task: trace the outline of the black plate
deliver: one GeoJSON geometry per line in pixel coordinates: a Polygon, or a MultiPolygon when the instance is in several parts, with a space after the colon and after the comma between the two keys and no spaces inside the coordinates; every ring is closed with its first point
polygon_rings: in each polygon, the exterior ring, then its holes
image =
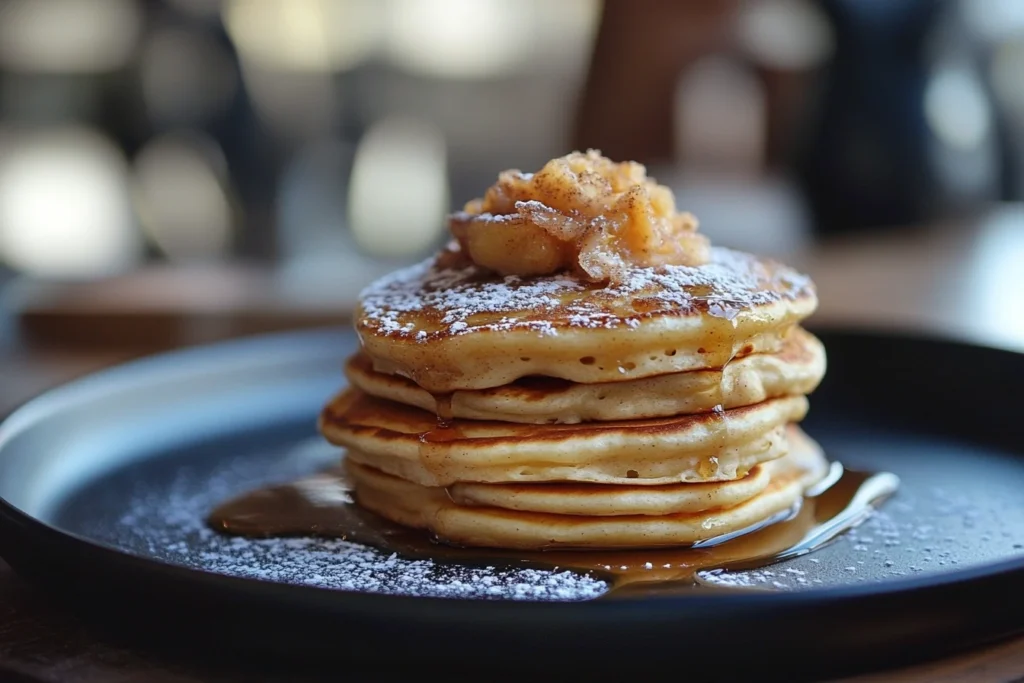
{"type": "Polygon", "coordinates": [[[201,525],[209,507],[235,492],[316,469],[337,455],[316,438],[314,418],[323,401],[342,386],[341,360],[356,344],[348,332],[329,331],[268,337],[164,355],[104,372],[48,393],[18,410],[0,429],[0,552],[23,576],[52,588],[86,614],[168,642],[224,653],[261,653],[317,661],[412,663],[422,672],[441,665],[449,678],[459,665],[477,671],[570,667],[580,676],[666,669],[694,681],[698,672],[730,679],[755,672],[761,678],[839,675],[947,653],[1024,630],[1024,614],[1017,599],[1024,585],[1024,431],[1018,391],[1024,384],[1024,355],[956,343],[868,334],[819,331],[829,351],[829,374],[814,398],[805,429],[847,466],[895,471],[903,480],[901,491],[870,521],[815,554],[744,576],[759,592],[589,601],[603,586],[594,578],[530,570],[432,566],[330,541],[250,541],[220,537],[201,525]]]}

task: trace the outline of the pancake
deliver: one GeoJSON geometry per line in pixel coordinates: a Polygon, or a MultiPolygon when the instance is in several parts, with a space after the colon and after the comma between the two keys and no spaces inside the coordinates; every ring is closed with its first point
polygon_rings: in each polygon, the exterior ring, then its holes
{"type": "Polygon", "coordinates": [[[699,266],[636,267],[620,284],[591,283],[566,274],[538,277],[496,276],[476,266],[448,267],[440,256],[382,278],[361,292],[356,325],[364,350],[378,371],[405,376],[427,391],[438,393],[503,386],[526,376],[541,375],[587,384],[620,381],[695,370],[720,368],[737,356],[779,352],[791,328],[814,311],[818,302],[810,279],[783,265],[727,249],[713,247],[709,263],[699,266]]]}
{"type": "Polygon", "coordinates": [[[700,511],[655,515],[646,514],[593,516],[532,512],[488,506],[460,505],[443,487],[425,487],[347,460],[347,467],[359,504],[388,519],[404,525],[428,530],[443,541],[455,545],[533,550],[561,547],[586,549],[663,547],[687,545],[751,527],[791,508],[799,501],[808,483],[808,461],[818,462],[810,469],[822,472],[828,467],[819,451],[794,453],[778,462],[767,485],[757,494],[733,506],[700,511]]]}
{"type": "Polygon", "coordinates": [[[657,460],[632,463],[613,460],[603,461],[587,461],[583,464],[542,462],[535,464],[524,464],[516,462],[479,465],[440,460],[422,459],[411,460],[385,453],[368,454],[355,449],[348,450],[350,459],[400,477],[430,486],[441,485],[454,481],[497,482],[587,482],[607,484],[660,485],[687,482],[721,481],[742,478],[757,465],[784,456],[789,449],[784,430],[778,427],[751,441],[722,449],[713,454],[686,452],[667,454],[657,460]]]}
{"type": "Polygon", "coordinates": [[[448,492],[454,502],[462,506],[473,505],[541,513],[592,516],[655,515],[698,512],[735,506],[760,494],[766,489],[772,476],[782,470],[797,468],[804,473],[803,484],[806,488],[821,479],[827,471],[827,462],[819,446],[794,425],[787,429],[789,453],[781,458],[755,466],[745,477],[731,481],[653,486],[548,483],[536,484],[487,484],[460,482],[448,487],[448,492]]]}
{"type": "Polygon", "coordinates": [[[654,485],[668,483],[728,480],[742,477],[755,465],[786,453],[785,424],[802,420],[808,408],[805,396],[783,397],[732,410],[648,420],[583,423],[579,425],[527,425],[491,421],[451,420],[440,429],[435,414],[368,395],[352,388],[328,403],[320,417],[320,431],[330,443],[357,451],[353,458],[427,486],[445,486],[458,481],[496,482],[581,481],[654,485]]]}
{"type": "Polygon", "coordinates": [[[769,468],[788,466],[798,468],[802,473],[802,484],[805,488],[809,488],[827,475],[830,465],[820,445],[796,424],[789,424],[786,429],[786,434],[789,450],[784,459],[787,464],[783,465],[783,460],[775,461],[769,464],[769,468]]]}
{"type": "Polygon", "coordinates": [[[778,354],[754,354],[733,361],[721,370],[700,370],[625,381],[594,384],[576,384],[566,380],[544,377],[526,377],[504,386],[480,390],[462,390],[436,397],[405,377],[375,372],[367,355],[358,353],[346,363],[346,374],[351,384],[371,395],[420,408],[445,417],[536,424],[572,423],[653,418],[707,412],[719,405],[726,409],[751,405],[780,396],[811,393],[825,374],[826,360],[824,347],[814,336],[798,327],[787,338],[778,354]]]}
{"type": "Polygon", "coordinates": [[[771,478],[769,466],[780,460],[757,465],[744,477],[730,481],[648,486],[571,483],[486,484],[461,482],[448,486],[448,492],[455,503],[464,506],[481,506],[540,513],[586,516],[661,515],[698,512],[737,505],[762,493],[768,486],[771,478]]]}
{"type": "Polygon", "coordinates": [[[615,163],[594,151],[551,160],[538,172],[505,171],[484,194],[448,218],[452,241],[431,258],[377,280],[361,292],[354,320],[362,349],[345,364],[351,388],[334,397],[319,415],[320,434],[343,448],[356,503],[397,523],[425,529],[450,544],[524,550],[677,547],[756,528],[788,517],[807,488],[830,470],[820,448],[795,426],[808,412],[807,398],[824,376],[826,360],[822,344],[799,326],[818,306],[812,280],[782,263],[709,244],[693,215],[677,210],[672,192],[649,177],[639,163],[615,163]]]}

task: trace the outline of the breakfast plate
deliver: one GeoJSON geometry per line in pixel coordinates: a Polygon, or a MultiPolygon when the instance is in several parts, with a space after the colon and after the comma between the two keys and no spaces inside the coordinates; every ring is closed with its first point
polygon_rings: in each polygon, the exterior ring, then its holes
{"type": "Polygon", "coordinates": [[[1019,416],[1018,388],[1024,384],[1024,354],[924,337],[810,327],[828,349],[829,370],[802,425],[832,459],[853,470],[890,471],[901,479],[899,490],[861,524],[813,553],[755,569],[707,573],[702,584],[681,592],[647,591],[612,597],[600,574],[509,561],[451,562],[385,552],[342,539],[296,537],[259,539],[223,535],[206,524],[211,510],[234,495],[329,468],[341,452],[317,436],[316,416],[344,383],[343,364],[359,344],[348,330],[310,331],[235,341],[158,356],[107,370],[46,393],[17,410],[0,426],[0,553],[21,575],[53,592],[82,614],[155,642],[174,642],[199,651],[246,657],[259,654],[291,661],[444,671],[450,679],[464,671],[567,670],[585,676],[672,670],[694,681],[703,677],[833,677],[941,655],[1024,631],[1024,613],[1015,597],[1024,583],[1024,423],[1019,416]]]}

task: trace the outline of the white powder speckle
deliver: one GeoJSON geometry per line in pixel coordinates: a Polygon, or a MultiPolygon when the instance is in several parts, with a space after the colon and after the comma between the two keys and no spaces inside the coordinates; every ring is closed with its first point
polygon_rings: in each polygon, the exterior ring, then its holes
{"type": "Polygon", "coordinates": [[[669,266],[633,269],[623,283],[609,286],[594,285],[565,274],[537,278],[491,277],[476,267],[438,268],[431,259],[381,278],[360,292],[359,328],[363,333],[412,338],[422,341],[436,335],[458,335],[481,331],[533,330],[543,335],[556,335],[559,327],[597,329],[636,328],[643,318],[667,314],[677,315],[704,310],[715,316],[733,319],[744,310],[781,301],[812,296],[814,287],[807,277],[779,264],[768,264],[749,255],[723,248],[713,248],[711,263],[698,267],[669,266]],[[418,328],[425,316],[430,319],[428,330],[418,328]],[[628,304],[641,300],[639,313],[628,304]]]}
{"type": "MultiPolygon", "coordinates": [[[[277,445],[261,443],[255,448],[211,458],[208,451],[182,465],[176,455],[173,474],[133,474],[106,494],[91,494],[80,509],[70,506],[60,514],[60,526],[123,550],[178,565],[225,574],[328,588],[408,595],[523,600],[585,600],[601,595],[608,586],[597,577],[556,570],[530,570],[511,567],[453,567],[425,561],[413,561],[350,543],[309,539],[250,540],[219,535],[205,526],[203,517],[217,504],[241,492],[270,483],[291,480],[337,462],[338,452],[316,438],[289,452],[291,441],[277,445]],[[310,458],[310,448],[321,455],[310,458]]],[[[994,505],[993,484],[988,480],[973,489],[962,483],[956,492],[939,491],[908,477],[898,494],[864,522],[824,548],[775,566],[749,571],[701,572],[702,583],[770,590],[802,590],[919,576],[1019,555],[1024,548],[1024,519],[1016,481],[1010,481],[994,505]]]]}
{"type": "MultiPolygon", "coordinates": [[[[253,464],[240,458],[202,476],[184,467],[166,491],[141,488],[133,494],[115,526],[119,545],[133,545],[143,554],[173,563],[216,573],[267,581],[363,592],[437,597],[559,601],[576,601],[596,598],[609,588],[605,582],[589,575],[572,572],[522,568],[476,567],[440,564],[427,560],[411,560],[343,540],[304,538],[250,539],[222,535],[209,529],[203,520],[213,507],[236,494],[267,482],[252,482],[253,464]]],[[[310,462],[279,461],[273,464],[275,481],[289,480],[310,472],[310,462]]]]}

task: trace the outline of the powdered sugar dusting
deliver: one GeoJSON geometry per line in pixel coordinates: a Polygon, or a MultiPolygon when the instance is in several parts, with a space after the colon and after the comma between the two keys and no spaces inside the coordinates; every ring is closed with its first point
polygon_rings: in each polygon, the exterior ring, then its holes
{"type": "Polygon", "coordinates": [[[438,268],[432,259],[382,278],[361,292],[360,328],[379,334],[425,341],[436,334],[459,335],[483,330],[496,331],[531,330],[543,334],[557,334],[559,327],[599,329],[638,326],[642,319],[660,315],[703,312],[729,319],[755,308],[780,301],[813,297],[813,286],[807,277],[781,265],[762,262],[753,256],[722,248],[713,248],[711,263],[697,267],[672,266],[633,269],[621,284],[610,286],[593,285],[566,274],[534,278],[490,276],[474,266],[459,268],[438,268]]]}
{"type": "MultiPolygon", "coordinates": [[[[223,536],[210,530],[203,521],[211,509],[230,498],[257,487],[290,481],[336,463],[339,453],[316,436],[301,442],[310,433],[304,428],[300,435],[236,437],[229,441],[178,450],[174,455],[105,477],[70,500],[52,521],[62,529],[133,554],[210,572],[295,584],[381,593],[515,600],[588,600],[609,589],[599,578],[565,572],[525,569],[451,566],[406,560],[350,543],[309,539],[254,541],[223,536]]],[[[899,493],[862,525],[807,556],[749,572],[703,572],[701,577],[706,583],[773,590],[817,588],[922,576],[1024,556],[1024,506],[1019,505],[1024,473],[1017,458],[966,451],[939,439],[914,450],[891,438],[875,442],[852,431],[838,431],[829,452],[845,462],[870,468],[891,464],[903,480],[899,493]],[[973,458],[974,467],[964,467],[965,458],[973,458]]]]}
{"type": "MultiPolygon", "coordinates": [[[[309,538],[251,539],[221,535],[208,527],[204,520],[213,507],[246,490],[303,476],[338,458],[337,451],[315,439],[284,457],[272,452],[227,459],[210,470],[202,466],[178,468],[166,484],[147,484],[141,480],[131,480],[127,490],[97,504],[111,507],[110,519],[84,530],[94,537],[113,536],[105,540],[135,553],[203,571],[274,582],[362,592],[436,597],[558,601],[577,601],[595,598],[608,590],[607,583],[587,575],[564,571],[448,565],[425,560],[409,560],[348,541],[309,538]]],[[[70,509],[67,517],[84,517],[70,509]]],[[[88,504],[94,511],[98,501],[91,499],[88,504]]]]}
{"type": "Polygon", "coordinates": [[[938,573],[1021,555],[1024,545],[1024,519],[1012,481],[998,493],[985,485],[966,492],[925,485],[920,476],[916,479],[905,477],[898,495],[860,525],[840,536],[833,544],[801,558],[767,567],[744,571],[711,570],[699,573],[701,583],[724,587],[771,590],[793,590],[867,583],[938,573]]]}

